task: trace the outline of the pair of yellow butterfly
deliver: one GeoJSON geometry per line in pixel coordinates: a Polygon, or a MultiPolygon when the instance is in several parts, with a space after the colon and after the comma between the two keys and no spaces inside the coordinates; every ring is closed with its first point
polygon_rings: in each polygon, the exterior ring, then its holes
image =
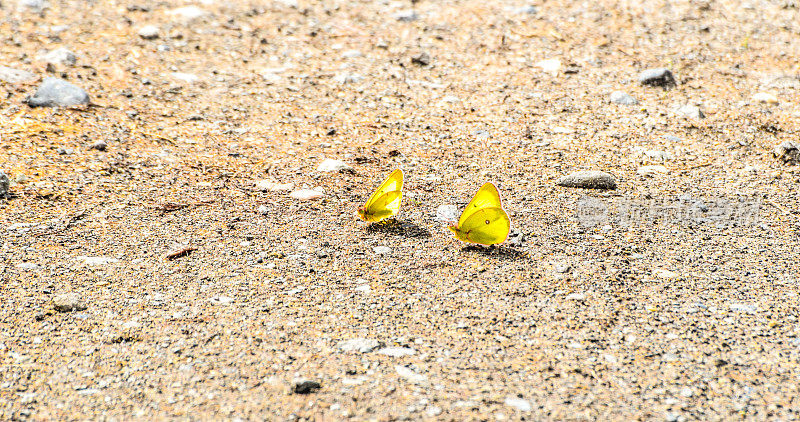
{"type": "MultiPolygon", "coordinates": [[[[461,215],[458,222],[450,225],[449,229],[454,232],[456,238],[462,241],[486,245],[492,245],[504,242],[508,236],[510,229],[510,219],[502,207],[500,195],[496,187],[491,183],[486,182],[478,191],[461,215]]],[[[389,176],[357,211],[358,215],[362,220],[370,222],[378,222],[395,215],[399,212],[402,197],[403,173],[400,169],[396,169],[389,176]]]]}

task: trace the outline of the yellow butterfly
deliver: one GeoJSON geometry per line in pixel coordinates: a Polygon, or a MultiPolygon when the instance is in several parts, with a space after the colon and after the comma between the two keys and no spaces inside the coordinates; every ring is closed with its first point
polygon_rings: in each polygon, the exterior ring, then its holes
{"type": "Polygon", "coordinates": [[[403,173],[400,169],[395,169],[388,177],[369,198],[363,206],[359,207],[357,212],[360,219],[366,221],[373,222],[377,222],[396,215],[400,207],[402,197],[403,173]]]}
{"type": "Polygon", "coordinates": [[[505,241],[510,231],[510,219],[502,207],[500,195],[496,187],[491,183],[485,183],[478,191],[462,213],[457,224],[449,225],[450,230],[454,232],[456,238],[462,241],[487,245],[499,244],[505,241]]]}

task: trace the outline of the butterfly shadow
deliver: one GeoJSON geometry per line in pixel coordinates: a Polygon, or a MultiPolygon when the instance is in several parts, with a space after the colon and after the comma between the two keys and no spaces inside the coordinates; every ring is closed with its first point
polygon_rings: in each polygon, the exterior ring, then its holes
{"type": "Polygon", "coordinates": [[[527,259],[528,257],[527,253],[515,248],[508,246],[492,246],[472,245],[468,245],[461,248],[461,252],[466,253],[472,253],[505,260],[514,260],[527,259]]]}
{"type": "Polygon", "coordinates": [[[373,223],[367,226],[366,231],[370,233],[377,233],[388,234],[413,238],[427,237],[431,237],[431,233],[427,229],[407,220],[390,219],[377,223],[373,223]]]}

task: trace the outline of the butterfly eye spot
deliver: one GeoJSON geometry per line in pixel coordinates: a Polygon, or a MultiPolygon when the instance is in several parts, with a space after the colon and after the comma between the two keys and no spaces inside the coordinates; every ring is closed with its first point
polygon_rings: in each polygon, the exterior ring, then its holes
{"type": "Polygon", "coordinates": [[[485,224],[488,224],[486,225],[490,224],[490,220],[485,220],[485,224]]]}

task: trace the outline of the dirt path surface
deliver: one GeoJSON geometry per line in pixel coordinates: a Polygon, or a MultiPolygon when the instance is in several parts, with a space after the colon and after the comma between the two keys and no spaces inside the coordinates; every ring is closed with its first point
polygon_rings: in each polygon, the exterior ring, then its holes
{"type": "Polygon", "coordinates": [[[0,67],[0,93],[0,169],[11,181],[0,211],[0,419],[47,420],[396,420],[649,420],[794,419],[800,414],[799,233],[800,167],[792,147],[800,131],[800,6],[795,1],[741,2],[579,2],[441,1],[405,2],[203,1],[195,4],[163,1],[4,0],[0,6],[0,67]],[[446,230],[447,217],[488,180],[497,184],[512,222],[512,236],[500,249],[465,247],[446,230]],[[390,170],[405,170],[405,197],[397,222],[367,227],[354,213],[390,170]],[[579,170],[606,171],[616,190],[559,187],[558,179],[579,170]],[[676,84],[657,87],[639,82],[640,71],[670,68],[676,84]],[[33,95],[48,77],[66,80],[75,87],[33,95]],[[92,103],[67,107],[29,107],[44,100],[83,102],[83,89],[92,103]],[[341,160],[346,167],[323,172],[324,159],[341,160]]]}

